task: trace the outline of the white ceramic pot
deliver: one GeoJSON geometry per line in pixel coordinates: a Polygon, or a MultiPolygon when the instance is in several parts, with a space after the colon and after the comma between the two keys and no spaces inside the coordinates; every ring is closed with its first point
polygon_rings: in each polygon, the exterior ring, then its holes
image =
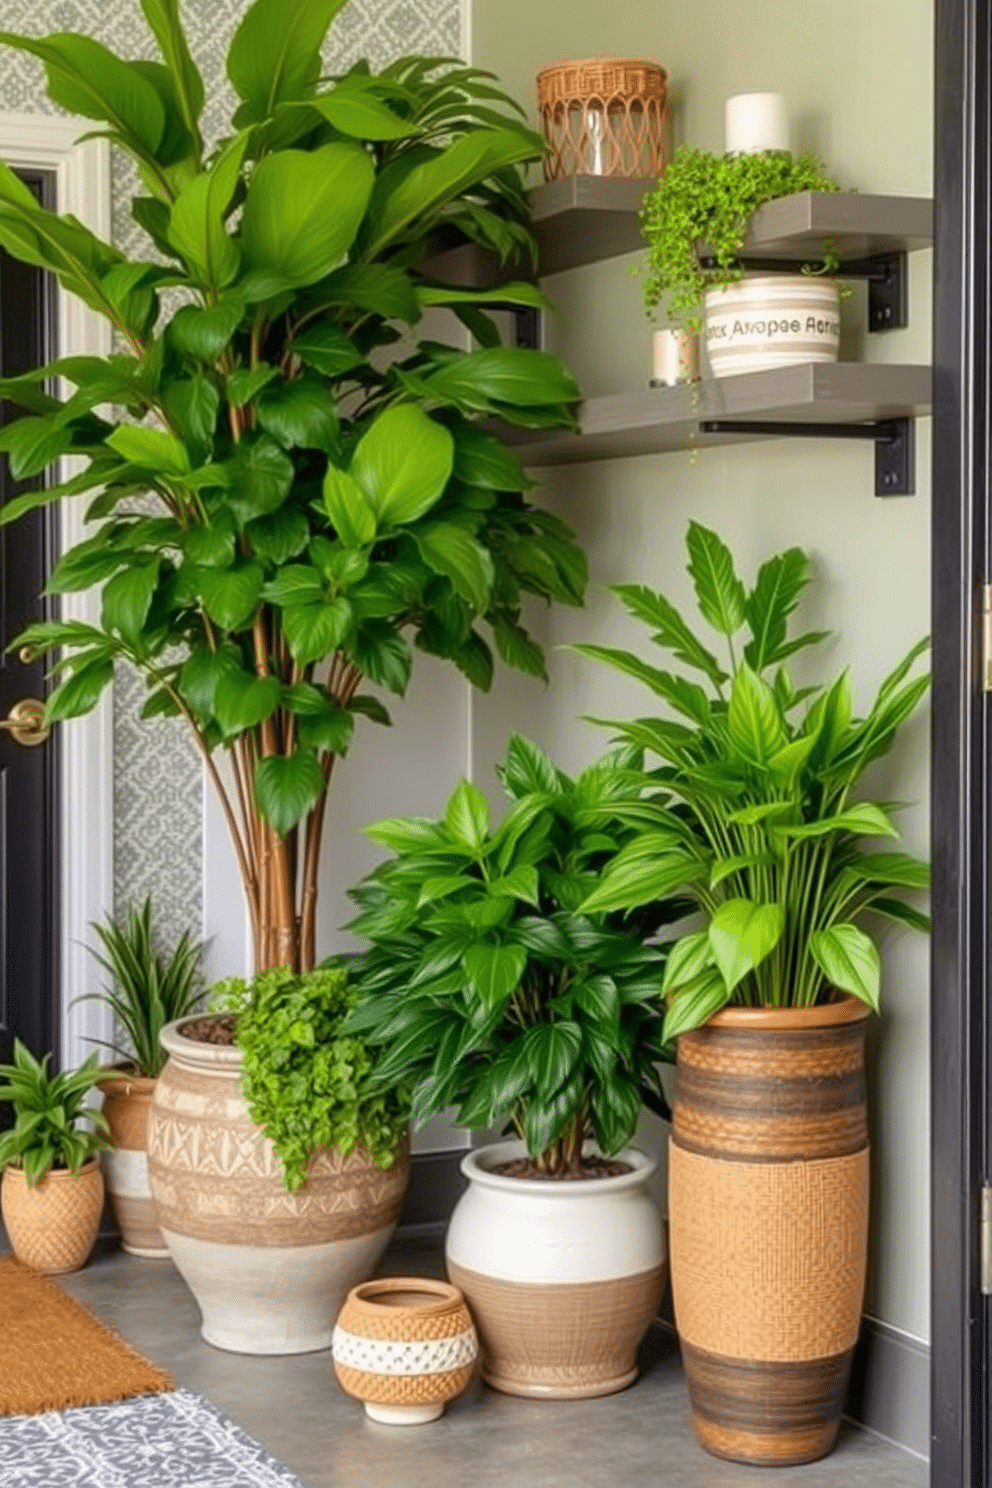
{"type": "Polygon", "coordinates": [[[750,275],[725,287],[711,287],[705,294],[705,344],[712,375],[721,377],[808,362],[832,362],[837,360],[840,334],[839,295],[835,282],[811,275],[750,275]]]}
{"type": "Polygon", "coordinates": [[[409,1177],[409,1162],[405,1150],[391,1169],[381,1170],[363,1147],[345,1156],[331,1147],[314,1153],[306,1183],[296,1194],[286,1189],[280,1156],[252,1120],[240,1084],[242,1053],[238,1047],[197,1042],[178,1033],[182,1023],[169,1023],[160,1036],[170,1058],[155,1086],[148,1136],[149,1176],[162,1233],[174,1262],[201,1306],[203,1338],[219,1348],[250,1354],[292,1354],[330,1348],[335,1319],[347,1290],[371,1274],[395,1227],[409,1177]]]}
{"type": "Polygon", "coordinates": [[[659,1307],[667,1276],[667,1249],[661,1217],[646,1184],[656,1168],[655,1160],[630,1147],[618,1155],[632,1170],[618,1177],[567,1181],[520,1179],[492,1172],[493,1167],[524,1154],[521,1142],[495,1144],[467,1155],[460,1166],[470,1185],[456,1207],[448,1229],[446,1250],[449,1278],[466,1296],[478,1329],[485,1382],[507,1393],[548,1398],[586,1398],[620,1391],[636,1379],[635,1353],[659,1307]]]}

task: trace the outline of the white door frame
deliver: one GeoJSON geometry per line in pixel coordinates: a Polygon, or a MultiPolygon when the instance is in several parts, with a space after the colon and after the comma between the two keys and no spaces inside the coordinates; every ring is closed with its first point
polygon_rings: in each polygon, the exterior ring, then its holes
{"type": "MultiPolygon", "coordinates": [[[[112,689],[107,689],[93,713],[59,726],[61,758],[60,869],[61,1063],[68,1069],[94,1052],[94,1040],[112,1037],[112,1014],[102,1003],[89,1002],[73,1007],[73,999],[99,985],[97,969],[86,948],[93,936],[89,925],[113,909],[113,730],[112,689]]],[[[57,211],[72,214],[103,239],[109,240],[111,232],[110,149],[105,139],[76,144],[81,122],[43,114],[0,113],[0,159],[15,167],[30,167],[54,173],[57,211]]],[[[57,287],[57,355],[107,355],[113,348],[108,322],[57,287]]],[[[76,498],[60,502],[60,544],[64,551],[84,536],[82,503],[76,498]]],[[[100,608],[97,594],[63,595],[62,615],[98,624],[100,608]]]]}

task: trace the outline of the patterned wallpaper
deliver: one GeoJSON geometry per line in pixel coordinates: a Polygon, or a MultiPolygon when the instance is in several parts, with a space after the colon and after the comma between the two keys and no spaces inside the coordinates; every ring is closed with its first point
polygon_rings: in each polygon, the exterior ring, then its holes
{"type": "MultiPolygon", "coordinates": [[[[115,902],[118,913],[130,902],[152,893],[163,943],[172,944],[185,927],[202,922],[202,831],[201,772],[196,750],[179,722],[171,720],[140,721],[138,715],[145,693],[139,677],[129,669],[118,671],[114,700],[114,749],[115,753],[114,824],[115,902]]],[[[459,0],[350,0],[334,24],[325,59],[330,70],[342,70],[363,55],[376,67],[404,54],[459,55],[463,51],[459,0]]],[[[2,0],[3,28],[32,35],[73,29],[89,33],[124,55],[153,57],[156,51],[135,0],[2,0]]],[[[191,48],[206,82],[205,135],[216,138],[226,124],[233,96],[223,71],[226,48],[247,0],[186,0],[181,9],[191,48]]],[[[41,65],[32,58],[5,48],[0,56],[0,109],[11,111],[54,111],[43,90],[41,65]]],[[[116,151],[113,164],[113,237],[125,251],[148,255],[147,240],[128,214],[135,176],[128,160],[116,151]]]]}

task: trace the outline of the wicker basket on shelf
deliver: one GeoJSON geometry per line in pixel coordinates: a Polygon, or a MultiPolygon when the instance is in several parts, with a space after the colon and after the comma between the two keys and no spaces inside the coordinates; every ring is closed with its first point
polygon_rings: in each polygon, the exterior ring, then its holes
{"type": "Polygon", "coordinates": [[[665,164],[666,72],[659,64],[633,59],[597,58],[560,63],[541,70],[537,79],[539,112],[544,136],[550,150],[543,163],[546,180],[575,175],[606,175],[655,180],[665,164]]]}

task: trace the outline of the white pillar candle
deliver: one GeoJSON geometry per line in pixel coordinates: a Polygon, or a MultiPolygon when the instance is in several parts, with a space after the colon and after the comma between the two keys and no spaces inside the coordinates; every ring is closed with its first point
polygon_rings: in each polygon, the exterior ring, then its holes
{"type": "Polygon", "coordinates": [[[754,153],[769,150],[789,150],[789,132],[784,97],[777,93],[753,93],[733,96],[727,100],[725,115],[725,147],[727,153],[754,153]]]}

